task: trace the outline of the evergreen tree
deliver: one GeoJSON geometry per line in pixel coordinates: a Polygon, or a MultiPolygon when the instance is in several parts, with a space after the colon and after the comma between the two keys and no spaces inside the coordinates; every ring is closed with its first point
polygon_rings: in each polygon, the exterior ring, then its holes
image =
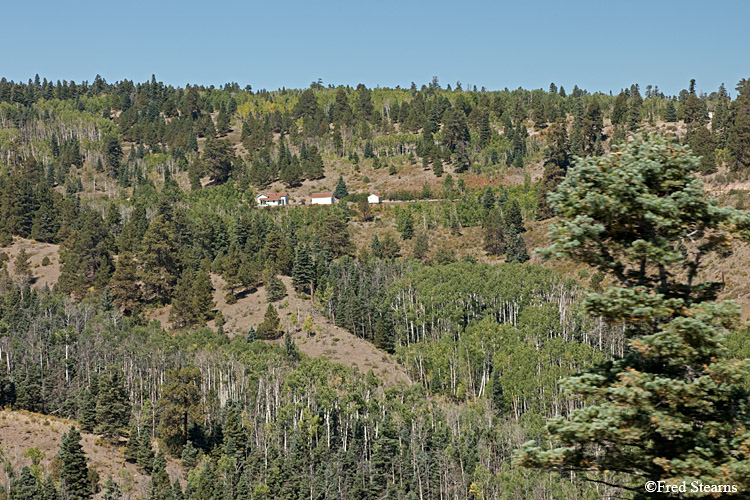
{"type": "Polygon", "coordinates": [[[521,234],[516,234],[509,239],[506,250],[506,262],[511,263],[522,263],[528,261],[529,257],[525,241],[521,234]]]}
{"type": "Polygon", "coordinates": [[[339,200],[344,198],[348,196],[348,192],[347,187],[341,175],[338,181],[333,192],[333,197],[339,200]]]}
{"type": "Polygon", "coordinates": [[[153,460],[153,466],[150,481],[147,490],[150,499],[169,499],[172,495],[172,486],[166,470],[166,459],[163,453],[159,451],[153,460]]]}
{"type": "Polygon", "coordinates": [[[378,315],[377,321],[375,326],[374,341],[375,346],[387,352],[392,353],[394,352],[395,344],[395,331],[392,316],[389,310],[386,309],[378,315]]]}
{"type": "Polygon", "coordinates": [[[594,154],[595,145],[597,141],[601,139],[601,135],[603,127],[603,118],[598,100],[592,99],[589,104],[582,121],[582,131],[583,149],[586,154],[594,154]]]}
{"type": "Polygon", "coordinates": [[[552,198],[553,207],[563,220],[553,228],[554,245],[544,253],[549,258],[569,257],[611,275],[616,284],[602,293],[590,293],[584,303],[588,313],[625,327],[630,349],[623,355],[567,380],[567,391],[585,396],[590,403],[548,423],[554,448],[547,450],[528,442],[515,460],[522,465],[569,471],[584,470],[589,474],[616,471],[619,475],[606,480],[637,492],[639,498],[657,498],[664,494],[644,492],[644,481],[664,481],[671,485],[699,478],[705,484],[735,484],[741,489],[750,486],[744,467],[746,457],[748,392],[740,386],[746,362],[729,359],[725,345],[727,329],[735,327],[739,315],[734,305],[713,303],[722,284],[696,281],[701,261],[716,251],[725,251],[729,234],[750,227],[749,215],[706,199],[700,181],[693,176],[700,161],[685,148],[657,135],[639,135],[611,155],[578,163],[552,198]],[[694,234],[713,234],[710,239],[693,239],[694,234]],[[675,242],[687,248],[684,253],[675,242]]]}
{"type": "Polygon", "coordinates": [[[402,239],[407,240],[412,238],[414,234],[414,222],[413,217],[410,210],[401,210],[397,218],[397,227],[401,234],[402,239]]]}
{"type": "Polygon", "coordinates": [[[217,183],[222,183],[227,181],[232,172],[235,159],[234,151],[226,140],[213,140],[209,139],[201,156],[202,163],[209,172],[211,172],[213,180],[217,183]]]}
{"type": "Polygon", "coordinates": [[[191,440],[188,440],[183,448],[181,456],[181,462],[182,467],[189,471],[197,465],[198,461],[198,449],[195,448],[191,440]]]}
{"type": "Polygon", "coordinates": [[[93,497],[93,493],[89,478],[89,469],[87,464],[88,460],[81,445],[81,436],[79,432],[75,427],[71,427],[68,433],[63,435],[61,445],[57,457],[60,461],[60,488],[63,498],[71,500],[87,500],[93,497]]]}
{"type": "Polygon", "coordinates": [[[613,109],[612,114],[611,121],[613,125],[623,125],[627,123],[628,113],[628,106],[627,97],[625,92],[620,92],[615,100],[613,109]]]}
{"type": "Polygon", "coordinates": [[[281,328],[279,316],[277,311],[273,304],[269,303],[266,312],[264,316],[264,320],[258,328],[257,333],[260,338],[267,340],[272,340],[280,337],[280,328],[281,328]]]}
{"type": "Polygon", "coordinates": [[[123,153],[119,138],[113,134],[108,134],[103,141],[103,148],[102,152],[104,155],[107,168],[107,174],[116,179],[119,174],[123,153]]]}
{"type": "Polygon", "coordinates": [[[125,460],[132,463],[136,463],[138,458],[138,453],[140,445],[140,435],[136,426],[131,426],[129,430],[128,441],[127,439],[124,455],[125,460]]]}
{"type": "MultiPolygon", "coordinates": [[[[58,492],[53,479],[49,477],[44,481],[44,483],[40,499],[43,500],[59,500],[58,492]]],[[[116,498],[112,500],[117,500],[116,498]]]]}
{"type": "Polygon", "coordinates": [[[27,500],[40,498],[42,491],[42,485],[37,477],[33,474],[28,466],[24,466],[19,477],[13,479],[10,490],[10,500],[27,500]]]}
{"type": "Polygon", "coordinates": [[[104,484],[103,500],[123,500],[122,492],[118,483],[113,480],[112,476],[109,476],[107,480],[104,484]]]}
{"type": "Polygon", "coordinates": [[[429,251],[429,240],[427,234],[423,231],[419,231],[416,235],[414,239],[414,244],[412,254],[413,257],[419,260],[424,261],[429,251]]]}
{"type": "Polygon", "coordinates": [[[31,283],[33,279],[33,275],[29,259],[30,257],[25,248],[21,248],[14,261],[14,274],[16,279],[22,286],[28,283],[31,283]]]}
{"type": "Polygon", "coordinates": [[[305,292],[313,295],[313,286],[315,278],[315,272],[313,263],[309,249],[306,245],[299,245],[295,253],[295,257],[293,269],[293,282],[295,289],[301,292],[305,292]]]}
{"type": "Polygon", "coordinates": [[[144,297],[147,301],[167,302],[171,294],[177,279],[177,267],[174,231],[171,224],[164,215],[158,215],[152,221],[143,237],[139,254],[140,272],[140,278],[142,282],[144,297]]]}
{"type": "Polygon", "coordinates": [[[436,158],[433,160],[433,164],[432,168],[434,173],[436,177],[441,177],[444,172],[443,164],[441,159],[440,158],[436,158]]]}
{"type": "Polygon", "coordinates": [[[284,298],[287,293],[285,285],[277,275],[275,269],[267,269],[264,275],[264,281],[266,293],[266,298],[267,302],[276,302],[284,298]]]}
{"type": "Polygon", "coordinates": [[[345,255],[350,255],[355,251],[348,228],[347,223],[341,219],[337,214],[330,214],[323,222],[323,226],[320,232],[321,240],[326,250],[335,258],[345,255]]]}
{"type": "Polygon", "coordinates": [[[695,125],[688,126],[687,140],[693,152],[701,158],[700,171],[704,174],[710,174],[716,171],[715,149],[716,145],[713,135],[705,126],[695,125]]]}
{"type": "Polygon", "coordinates": [[[136,465],[147,474],[151,473],[153,466],[154,453],[152,447],[151,437],[146,429],[142,429],[138,436],[139,436],[136,460],[136,465]]]}
{"type": "Polygon", "coordinates": [[[38,366],[35,365],[28,368],[24,378],[18,383],[16,403],[18,408],[34,412],[44,413],[44,397],[42,387],[42,375],[38,366]]]}
{"type": "Polygon", "coordinates": [[[97,425],[96,430],[106,438],[117,441],[123,430],[127,425],[131,412],[130,400],[126,391],[121,371],[114,367],[109,367],[98,381],[98,390],[96,400],[96,415],[97,425]]]}
{"type": "Polygon", "coordinates": [[[178,328],[194,325],[198,323],[198,315],[195,309],[194,292],[193,272],[190,268],[185,268],[177,282],[172,297],[172,305],[169,316],[169,320],[178,328]]]}
{"type": "Polygon", "coordinates": [[[380,242],[378,238],[377,234],[373,236],[371,244],[371,253],[373,257],[378,258],[383,258],[383,250],[380,242]]]}
{"type": "MultiPolygon", "coordinates": [[[[193,281],[193,312],[199,325],[210,319],[212,315],[212,311],[217,306],[213,299],[214,291],[213,285],[209,273],[205,268],[201,267],[197,272],[193,281]]],[[[241,267],[240,272],[241,277],[243,276],[241,267]]],[[[247,284],[243,278],[243,284],[247,284]]]]}
{"type": "Polygon", "coordinates": [[[490,124],[489,117],[489,113],[485,111],[481,113],[480,117],[479,130],[479,145],[482,147],[486,147],[490,143],[492,135],[492,130],[490,124]]]}
{"type": "Polygon", "coordinates": [[[483,224],[484,250],[490,255],[497,256],[502,255],[505,251],[506,247],[505,234],[505,222],[498,207],[494,207],[489,212],[485,218],[483,224]]]}
{"type": "Polygon", "coordinates": [[[138,286],[138,273],[137,264],[132,254],[128,252],[123,252],[119,257],[116,263],[115,270],[109,283],[109,289],[114,304],[120,308],[124,313],[128,315],[135,311],[139,305],[140,289],[138,286]]]}
{"type": "Polygon", "coordinates": [[[730,128],[728,136],[727,145],[732,158],[731,165],[734,169],[747,168],[750,164],[750,80],[746,79],[742,79],[738,84],[737,89],[739,93],[738,97],[731,105],[732,126],[730,128]]]}
{"type": "Polygon", "coordinates": [[[504,207],[504,218],[506,231],[508,232],[509,236],[514,236],[522,233],[526,231],[523,220],[519,204],[514,198],[504,207]]]}
{"type": "Polygon", "coordinates": [[[230,118],[229,114],[224,106],[221,107],[217,116],[216,129],[219,136],[223,136],[227,134],[230,130],[230,118]]]}
{"type": "Polygon", "coordinates": [[[666,122],[672,123],[678,120],[676,109],[673,101],[671,99],[667,101],[667,103],[664,118],[666,122]]]}
{"type": "Polygon", "coordinates": [[[97,388],[96,379],[92,379],[92,384],[83,390],[81,398],[80,409],[80,415],[79,422],[81,429],[88,432],[92,432],[97,422],[96,408],[97,388]]]}
{"type": "Polygon", "coordinates": [[[187,441],[190,421],[199,423],[202,416],[201,407],[201,374],[199,369],[194,367],[187,367],[168,370],[162,396],[158,403],[160,414],[159,434],[166,450],[176,455],[187,441]]]}

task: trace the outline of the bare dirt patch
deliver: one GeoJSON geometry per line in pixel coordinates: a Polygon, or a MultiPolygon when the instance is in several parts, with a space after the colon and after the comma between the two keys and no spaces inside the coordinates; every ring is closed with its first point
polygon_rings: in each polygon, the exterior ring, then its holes
{"type": "Polygon", "coordinates": [[[46,286],[51,288],[57,283],[60,273],[59,245],[47,243],[42,243],[31,240],[20,238],[14,238],[13,244],[7,247],[0,248],[0,252],[4,252],[8,255],[10,260],[6,265],[12,277],[14,274],[14,265],[16,257],[20,252],[24,248],[30,256],[29,261],[31,265],[34,278],[32,287],[42,289],[46,286]],[[51,263],[43,267],[42,262],[46,256],[51,263]]]}
{"type": "MultiPolygon", "coordinates": [[[[405,370],[392,355],[379,350],[372,344],[331,323],[307,298],[298,295],[294,292],[290,277],[281,277],[287,289],[287,296],[274,304],[278,310],[284,331],[291,331],[298,349],[312,357],[324,356],[330,360],[344,365],[357,368],[360,372],[365,373],[371,371],[391,383],[410,381],[405,370]],[[302,325],[308,314],[313,322],[313,335],[308,336],[302,329],[302,325]],[[292,322],[293,316],[297,317],[297,323],[292,322]]],[[[251,327],[256,329],[262,322],[268,304],[263,286],[239,298],[236,304],[227,304],[223,288],[225,283],[219,275],[211,275],[212,281],[215,289],[214,300],[225,319],[224,331],[231,337],[247,334],[251,327]]],[[[165,329],[172,327],[168,322],[170,306],[155,310],[149,317],[158,320],[165,329]]],[[[216,329],[215,321],[209,321],[208,326],[216,329]]],[[[276,343],[282,343],[284,339],[279,339],[276,343]]]]}

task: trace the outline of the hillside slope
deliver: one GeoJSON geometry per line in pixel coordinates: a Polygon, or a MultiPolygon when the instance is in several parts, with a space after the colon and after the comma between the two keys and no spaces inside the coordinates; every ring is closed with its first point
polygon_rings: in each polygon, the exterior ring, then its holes
{"type": "MultiPolygon", "coordinates": [[[[77,422],[24,411],[0,410],[0,448],[6,457],[19,471],[22,466],[31,465],[31,460],[23,455],[24,451],[35,447],[44,454],[41,464],[46,474],[53,471],[56,466],[53,461],[58,451],[62,437],[77,422]]],[[[95,468],[100,477],[100,485],[104,483],[110,475],[121,485],[125,494],[139,497],[145,494],[150,477],[144,474],[133,464],[126,462],[123,457],[124,441],[121,446],[114,446],[102,441],[97,434],[81,432],[83,449],[89,459],[89,468],[95,468]]],[[[171,481],[179,479],[183,483],[184,473],[177,460],[169,460],[167,468],[171,481]]],[[[101,490],[94,498],[99,499],[104,498],[101,490]]],[[[158,446],[156,439],[153,446],[158,446]]]]}

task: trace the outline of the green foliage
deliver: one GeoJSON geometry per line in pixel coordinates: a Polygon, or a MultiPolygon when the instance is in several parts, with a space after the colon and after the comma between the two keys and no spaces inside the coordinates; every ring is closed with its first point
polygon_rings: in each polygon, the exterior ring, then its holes
{"type": "Polygon", "coordinates": [[[529,441],[517,457],[517,462],[526,466],[605,473],[612,470],[623,474],[613,481],[648,498],[642,489],[644,480],[665,481],[670,485],[699,479],[707,484],[736,484],[743,488],[747,479],[741,468],[745,432],[748,395],[739,385],[746,367],[743,361],[729,359],[725,344],[726,331],[736,326],[737,312],[733,304],[715,304],[718,283],[694,282],[703,257],[726,248],[728,234],[736,231],[745,235],[750,223],[746,213],[723,207],[704,197],[701,183],[694,176],[700,161],[685,148],[656,135],[639,135],[616,152],[599,160],[581,160],[551,199],[562,220],[553,227],[554,245],[544,252],[548,257],[567,257],[592,266],[614,277],[617,283],[601,293],[589,293],[585,305],[588,313],[625,326],[630,348],[621,356],[565,381],[566,391],[590,399],[590,405],[549,421],[553,447],[546,450],[529,441]],[[679,242],[687,249],[683,253],[673,242],[679,242]]]}
{"type": "Polygon", "coordinates": [[[89,479],[89,475],[88,460],[84,453],[81,443],[81,436],[79,432],[75,427],[71,427],[68,433],[63,435],[59,451],[57,455],[61,462],[60,475],[60,490],[64,498],[75,500],[86,500],[92,498],[93,492],[89,479]]]}
{"type": "Polygon", "coordinates": [[[118,441],[128,423],[131,413],[130,399],[125,389],[121,371],[110,366],[98,380],[96,403],[96,431],[108,439],[118,441]]]}
{"type": "Polygon", "coordinates": [[[192,367],[168,370],[162,396],[158,403],[160,411],[159,436],[167,451],[174,455],[178,454],[182,447],[188,441],[188,430],[190,422],[200,422],[201,416],[201,401],[200,394],[201,374],[198,368],[192,367]]]}
{"type": "Polygon", "coordinates": [[[259,337],[268,340],[278,339],[281,335],[281,326],[279,316],[277,311],[273,304],[269,303],[264,316],[264,321],[258,326],[257,333],[259,337]]]}
{"type": "Polygon", "coordinates": [[[341,199],[346,198],[349,194],[345,183],[341,175],[338,180],[333,193],[334,198],[341,200],[341,199]]]}
{"type": "Polygon", "coordinates": [[[279,301],[287,295],[286,287],[273,269],[268,269],[264,274],[264,281],[266,293],[266,299],[269,303],[279,301]]]}

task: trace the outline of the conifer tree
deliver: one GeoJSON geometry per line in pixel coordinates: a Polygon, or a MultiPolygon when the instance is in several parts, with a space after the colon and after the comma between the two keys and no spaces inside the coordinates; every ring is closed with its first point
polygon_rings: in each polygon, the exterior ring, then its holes
{"type": "Polygon", "coordinates": [[[522,233],[526,231],[523,220],[519,204],[514,198],[504,207],[504,217],[506,230],[511,237],[522,233]]]}
{"type": "Polygon", "coordinates": [[[427,235],[424,231],[420,231],[416,233],[412,254],[412,256],[417,259],[424,261],[429,251],[429,240],[427,235]]]}
{"type": "Polygon", "coordinates": [[[109,476],[107,480],[104,484],[103,500],[123,500],[122,492],[118,483],[113,480],[112,476],[109,476]]]}
{"type": "Polygon", "coordinates": [[[140,271],[140,278],[143,284],[144,298],[148,301],[166,302],[170,297],[177,278],[177,272],[176,251],[174,245],[175,239],[172,226],[164,215],[158,215],[153,220],[144,234],[139,255],[140,271]]]}
{"type": "Polygon", "coordinates": [[[124,455],[125,460],[132,463],[136,463],[138,458],[138,452],[140,445],[140,435],[136,426],[132,425],[129,430],[129,433],[125,448],[124,455]]]}
{"type": "Polygon", "coordinates": [[[441,159],[440,158],[436,158],[433,160],[433,164],[432,168],[434,173],[436,177],[441,177],[444,172],[443,164],[441,159]]]}
{"type": "MultiPolygon", "coordinates": [[[[40,498],[42,500],[59,500],[58,492],[54,480],[50,477],[45,479],[42,491],[40,498]]],[[[120,500],[114,498],[111,500],[120,500]]]]}
{"type": "Polygon", "coordinates": [[[177,281],[172,297],[172,305],[169,316],[170,321],[178,328],[193,325],[198,323],[198,315],[195,309],[193,271],[186,267],[177,281]]]}
{"type": "Polygon", "coordinates": [[[33,474],[28,466],[24,466],[21,471],[21,475],[13,479],[10,492],[10,500],[21,500],[36,499],[40,497],[42,493],[42,485],[37,477],[33,474]]]}
{"type": "Polygon", "coordinates": [[[93,497],[93,493],[89,478],[88,460],[81,445],[81,436],[79,432],[75,427],[71,427],[68,433],[63,435],[61,445],[57,456],[60,460],[61,464],[60,469],[60,488],[63,498],[71,500],[87,500],[93,497]]]}
{"type": "Polygon", "coordinates": [[[383,251],[382,246],[378,238],[377,234],[373,236],[371,244],[371,253],[373,257],[379,258],[383,258],[383,251]]]}
{"type": "Polygon", "coordinates": [[[79,423],[83,431],[92,432],[96,424],[96,383],[94,378],[91,385],[83,390],[81,398],[79,423]]]}
{"type": "Polygon", "coordinates": [[[339,200],[344,198],[348,196],[348,192],[346,184],[342,176],[341,175],[338,181],[333,192],[334,197],[339,200]]]}
{"type": "Polygon", "coordinates": [[[216,130],[219,136],[223,136],[227,134],[230,130],[230,117],[225,106],[222,105],[217,116],[216,130]]]}
{"type": "Polygon", "coordinates": [[[264,317],[264,321],[259,326],[257,332],[259,337],[266,340],[271,340],[279,338],[281,325],[278,313],[272,303],[269,303],[264,317]]]}
{"type": "Polygon", "coordinates": [[[98,381],[98,390],[96,398],[96,408],[97,432],[103,434],[106,439],[117,440],[128,423],[131,412],[131,404],[125,388],[121,371],[115,367],[109,367],[98,381]]]}
{"type": "Polygon", "coordinates": [[[181,455],[180,463],[185,469],[189,471],[197,464],[198,460],[198,450],[194,446],[191,440],[188,440],[183,448],[181,455]]]}
{"type": "Polygon", "coordinates": [[[674,101],[670,99],[667,102],[664,118],[666,122],[671,122],[669,123],[676,122],[678,119],[676,109],[674,103],[674,101]]]}
{"type": "Polygon", "coordinates": [[[28,368],[24,378],[19,382],[16,393],[17,393],[16,404],[18,408],[34,412],[44,412],[44,395],[42,389],[42,375],[38,366],[35,365],[28,368]]]}
{"type": "Polygon", "coordinates": [[[499,207],[494,207],[487,215],[483,222],[484,249],[489,255],[498,256],[503,254],[506,250],[505,223],[501,213],[499,207]]]}
{"type": "Polygon", "coordinates": [[[567,392],[585,397],[587,405],[548,422],[552,449],[543,448],[529,441],[515,459],[518,464],[567,471],[582,471],[583,477],[620,485],[643,498],[660,498],[664,493],[646,494],[645,481],[664,481],[671,485],[700,479],[705,484],[736,484],[741,490],[750,486],[743,464],[748,460],[748,392],[740,385],[747,362],[730,359],[726,349],[726,332],[737,325],[738,314],[735,305],[714,302],[722,283],[697,281],[701,262],[713,253],[726,250],[732,232],[746,237],[750,222],[748,214],[705,198],[701,182],[694,175],[700,161],[686,148],[658,135],[639,135],[613,153],[602,158],[584,160],[575,167],[550,200],[562,220],[552,228],[554,245],[543,253],[548,258],[567,257],[592,266],[614,278],[615,284],[601,293],[589,293],[584,304],[588,313],[624,327],[629,346],[624,355],[566,380],[567,392]]]}
{"type": "Polygon", "coordinates": [[[160,449],[153,460],[153,464],[150,481],[147,490],[150,499],[166,499],[172,496],[172,486],[166,470],[166,458],[160,449]]]}
{"type": "Polygon", "coordinates": [[[159,436],[167,451],[173,454],[177,454],[188,439],[188,429],[191,422],[199,422],[202,416],[201,407],[201,374],[199,369],[195,367],[174,368],[167,372],[162,398],[158,402],[160,413],[159,436]]]}
{"type": "Polygon", "coordinates": [[[492,135],[492,130],[490,124],[489,117],[489,113],[486,111],[481,113],[479,127],[479,145],[482,147],[489,145],[492,135]]]}
{"type": "Polygon", "coordinates": [[[517,234],[511,237],[506,247],[506,257],[505,261],[509,263],[522,263],[528,261],[530,258],[527,251],[525,240],[521,234],[517,234]]]}
{"type": "Polygon", "coordinates": [[[306,245],[301,245],[296,248],[293,270],[293,283],[295,288],[299,291],[309,293],[311,296],[313,292],[313,285],[315,278],[315,272],[313,263],[309,249],[306,245]]]}
{"type": "Polygon", "coordinates": [[[14,261],[14,274],[16,279],[22,286],[32,281],[33,275],[29,259],[30,257],[25,248],[21,248],[14,261]]]}
{"type": "Polygon", "coordinates": [[[151,473],[153,466],[154,453],[152,447],[151,437],[146,429],[142,429],[138,436],[138,446],[137,450],[136,463],[139,468],[147,474],[151,473]]]}
{"type": "Polygon", "coordinates": [[[275,269],[267,269],[264,275],[264,279],[266,294],[266,300],[269,302],[276,302],[285,297],[287,293],[285,285],[277,275],[275,269]]]}
{"type": "Polygon", "coordinates": [[[727,147],[731,155],[731,160],[730,164],[734,169],[747,168],[750,164],[750,80],[746,79],[742,79],[737,85],[738,95],[737,99],[731,104],[731,114],[733,123],[728,134],[727,147]]]}
{"type": "Polygon", "coordinates": [[[337,215],[332,213],[323,221],[323,225],[320,236],[325,249],[330,252],[334,258],[352,254],[354,250],[354,248],[348,228],[347,223],[337,215]]]}

